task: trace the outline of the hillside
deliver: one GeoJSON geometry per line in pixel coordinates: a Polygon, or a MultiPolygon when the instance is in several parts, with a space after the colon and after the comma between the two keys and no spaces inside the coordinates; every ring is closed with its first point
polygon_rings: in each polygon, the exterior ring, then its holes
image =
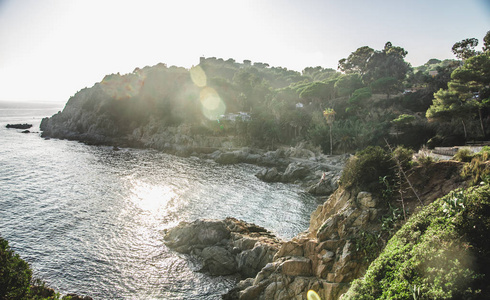
{"type": "Polygon", "coordinates": [[[487,100],[489,95],[488,52],[481,53],[462,63],[454,60],[442,61],[434,59],[419,67],[413,68],[403,60],[407,51],[388,42],[383,50],[375,50],[368,47],[361,47],[339,62],[339,71],[311,66],[299,72],[248,61],[237,63],[233,59],[201,58],[200,63],[190,69],[169,67],[162,63],[152,67],[136,68],[132,73],[107,75],[102,81],[89,88],[82,89],[69,99],[63,111],[42,121],[43,136],[79,140],[93,144],[123,145],[149,147],[185,155],[208,148],[236,148],[245,146],[274,150],[280,145],[295,145],[303,141],[313,147],[319,147],[326,154],[351,153],[371,145],[384,145],[386,139],[390,144],[419,149],[422,145],[435,146],[461,145],[466,142],[485,139],[490,122],[487,100]]]}

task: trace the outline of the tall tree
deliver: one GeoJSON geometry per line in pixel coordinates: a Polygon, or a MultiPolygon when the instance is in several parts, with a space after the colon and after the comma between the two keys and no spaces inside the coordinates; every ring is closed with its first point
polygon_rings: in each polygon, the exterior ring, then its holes
{"type": "Polygon", "coordinates": [[[361,75],[361,76],[365,74],[368,68],[368,63],[372,56],[374,55],[375,51],[371,48],[367,46],[359,47],[355,52],[353,52],[346,58],[339,60],[338,69],[345,73],[357,73],[361,75]]]}
{"type": "Polygon", "coordinates": [[[452,51],[456,57],[464,61],[465,60],[477,54],[477,52],[475,48],[478,44],[478,39],[474,38],[468,38],[454,44],[452,48],[452,51]]]}
{"type": "MultiPolygon", "coordinates": [[[[485,110],[489,108],[490,104],[490,51],[468,58],[462,66],[453,71],[451,75],[451,80],[448,84],[448,90],[442,89],[435,93],[433,103],[425,115],[429,118],[439,118],[446,119],[456,117],[460,118],[461,120],[470,119],[477,115],[479,119],[483,137],[486,135],[483,120],[485,110]]],[[[466,127],[464,121],[462,121],[465,132],[466,136],[466,127]]]]}
{"type": "Polygon", "coordinates": [[[411,66],[403,60],[408,53],[403,47],[393,46],[391,42],[387,42],[382,51],[376,51],[367,46],[361,47],[347,57],[340,60],[338,67],[341,71],[347,74],[351,73],[355,73],[360,75],[365,85],[384,77],[393,77],[400,81],[404,79],[411,66]]]}
{"type": "Polygon", "coordinates": [[[335,119],[335,113],[334,109],[330,108],[328,108],[323,111],[324,118],[325,116],[326,121],[329,126],[330,145],[330,155],[334,154],[333,153],[333,147],[332,130],[332,126],[335,119]]]}

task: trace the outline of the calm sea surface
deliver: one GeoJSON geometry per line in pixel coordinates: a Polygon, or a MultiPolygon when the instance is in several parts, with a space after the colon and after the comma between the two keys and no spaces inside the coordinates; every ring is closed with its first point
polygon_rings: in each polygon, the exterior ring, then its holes
{"type": "Polygon", "coordinates": [[[314,198],[304,194],[300,188],[294,185],[263,183],[253,176],[261,168],[249,165],[224,166],[195,158],[181,158],[150,150],[123,149],[115,152],[111,147],[89,146],[73,141],[40,138],[38,130],[41,119],[62,109],[62,105],[14,107],[0,104],[0,235],[8,240],[12,248],[31,264],[36,276],[63,293],[87,294],[96,299],[217,299],[236,282],[230,277],[213,277],[197,272],[198,265],[186,256],[171,251],[163,244],[163,230],[175,226],[181,221],[190,221],[200,218],[223,218],[231,216],[266,227],[282,238],[289,238],[308,228],[309,216],[318,204],[314,198]],[[33,123],[32,133],[24,134],[19,130],[5,128],[7,123],[33,123]]]}

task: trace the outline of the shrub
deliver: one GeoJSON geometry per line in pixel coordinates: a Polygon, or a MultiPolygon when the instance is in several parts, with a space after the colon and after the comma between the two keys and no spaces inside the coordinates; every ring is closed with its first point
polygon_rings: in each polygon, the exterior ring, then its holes
{"type": "Polygon", "coordinates": [[[470,162],[466,163],[463,167],[461,174],[463,178],[471,178],[470,184],[475,185],[480,183],[484,178],[490,174],[490,167],[482,160],[482,156],[478,155],[475,155],[470,162]]]}
{"type": "Polygon", "coordinates": [[[453,157],[453,159],[462,162],[469,162],[472,160],[473,156],[473,154],[471,150],[467,148],[462,148],[457,151],[457,152],[453,157]]]}
{"type": "Polygon", "coordinates": [[[19,255],[15,253],[10,247],[7,240],[0,237],[0,299],[3,300],[31,299],[38,300],[59,300],[61,296],[52,289],[45,286],[44,282],[32,279],[32,271],[28,263],[21,259],[19,255]]]}
{"type": "Polygon", "coordinates": [[[6,240],[0,237],[0,299],[20,299],[25,298],[29,289],[31,280],[32,272],[28,264],[19,257],[19,255],[14,253],[6,240]]]}
{"type": "Polygon", "coordinates": [[[370,146],[365,149],[356,153],[357,154],[348,161],[342,173],[340,180],[340,184],[343,188],[359,191],[363,190],[378,194],[384,188],[383,183],[379,181],[380,177],[394,178],[394,164],[389,153],[378,146],[374,147],[370,146]]]}
{"type": "Polygon", "coordinates": [[[394,159],[398,160],[400,163],[403,169],[405,170],[409,169],[412,165],[412,158],[414,154],[414,151],[410,149],[400,146],[399,146],[393,151],[393,155],[394,159]]]}

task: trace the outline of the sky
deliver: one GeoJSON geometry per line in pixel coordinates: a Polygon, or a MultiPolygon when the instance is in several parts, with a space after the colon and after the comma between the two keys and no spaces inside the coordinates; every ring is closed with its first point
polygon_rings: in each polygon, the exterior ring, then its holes
{"type": "Polygon", "coordinates": [[[451,49],[453,44],[466,38],[476,38],[481,42],[477,49],[481,49],[483,37],[490,28],[490,0],[256,0],[133,0],[0,0],[0,100],[13,101],[65,102],[78,91],[101,81],[105,75],[115,73],[128,74],[135,69],[162,63],[188,68],[199,63],[199,57],[234,58],[238,63],[246,59],[298,71],[311,67],[337,68],[338,61],[363,45],[380,51],[387,41],[408,51],[406,60],[414,66],[422,65],[431,58],[454,59],[451,49]]]}

